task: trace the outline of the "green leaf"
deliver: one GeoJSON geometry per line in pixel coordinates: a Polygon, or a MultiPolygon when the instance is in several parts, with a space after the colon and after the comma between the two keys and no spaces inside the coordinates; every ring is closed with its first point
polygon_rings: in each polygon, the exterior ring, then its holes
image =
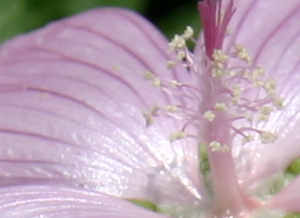
{"type": "Polygon", "coordinates": [[[127,1],[121,0],[84,0],[86,1],[80,0],[66,0],[60,1],[56,0],[61,6],[64,11],[65,14],[72,14],[77,13],[81,11],[86,10],[91,8],[107,6],[130,8],[141,12],[143,11],[146,5],[147,1],[135,0],[125,0],[127,1]]]}
{"type": "Polygon", "coordinates": [[[158,211],[158,207],[153,203],[149,201],[141,199],[129,199],[127,200],[133,203],[138,206],[140,206],[146,209],[157,212],[158,211]]]}
{"type": "Polygon", "coordinates": [[[197,36],[199,31],[201,27],[199,14],[196,7],[195,3],[191,2],[193,3],[185,4],[173,10],[168,12],[165,16],[161,17],[158,23],[159,28],[166,34],[169,39],[170,39],[176,34],[181,34],[185,30],[186,26],[191,26],[195,31],[195,36],[197,36]]]}
{"type": "Polygon", "coordinates": [[[45,0],[0,0],[0,43],[16,35],[33,30],[45,25],[51,21],[83,11],[93,8],[107,6],[114,6],[130,8],[142,12],[147,2],[146,0],[143,1],[139,0],[95,0],[53,0],[49,1],[45,0]]]}
{"type": "Polygon", "coordinates": [[[286,172],[292,174],[296,176],[300,174],[300,158],[296,158],[298,159],[293,160],[289,166],[288,166],[286,171],[288,171],[286,172]]]}
{"type": "Polygon", "coordinates": [[[288,214],[283,217],[285,218],[300,218],[300,213],[288,213],[288,214]]]}

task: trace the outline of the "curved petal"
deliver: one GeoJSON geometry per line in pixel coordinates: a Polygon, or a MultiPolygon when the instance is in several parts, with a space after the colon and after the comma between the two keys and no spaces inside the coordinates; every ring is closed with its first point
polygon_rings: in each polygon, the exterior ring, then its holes
{"type": "Polygon", "coordinates": [[[0,207],[1,217],[6,218],[30,218],[34,217],[53,218],[58,218],[62,217],[67,218],[122,218],[136,218],[140,217],[151,218],[161,218],[166,217],[151,212],[135,206],[128,202],[96,192],[90,192],[82,190],[56,186],[42,186],[32,185],[30,186],[22,186],[4,187],[0,188],[1,197],[0,202],[0,207]]]}
{"type": "Polygon", "coordinates": [[[272,208],[281,209],[286,211],[295,212],[300,212],[300,203],[299,205],[300,197],[299,193],[300,189],[300,177],[297,177],[295,180],[279,193],[272,198],[268,204],[268,206],[272,208]]]}
{"type": "Polygon", "coordinates": [[[2,46],[0,53],[0,113],[6,115],[0,117],[0,173],[2,183],[15,182],[15,178],[30,181],[34,179],[45,181],[54,179],[62,183],[69,182],[73,184],[101,191],[105,193],[123,197],[146,198],[154,201],[175,200],[185,202],[201,198],[200,192],[201,184],[198,173],[198,158],[196,144],[187,140],[171,144],[168,139],[169,135],[181,128],[182,122],[158,117],[152,126],[146,127],[143,112],[149,112],[156,105],[163,106],[173,103],[167,94],[144,78],[146,72],[150,71],[161,79],[167,80],[177,78],[177,71],[168,69],[166,64],[169,57],[166,41],[154,27],[136,14],[125,10],[108,8],[88,12],[50,25],[42,30],[15,39],[2,46]]]}
{"type": "Polygon", "coordinates": [[[264,68],[267,76],[277,82],[277,90],[285,105],[282,110],[272,113],[270,119],[266,122],[254,122],[253,126],[263,130],[278,133],[278,139],[275,143],[266,145],[261,143],[257,140],[242,147],[240,140],[235,143],[236,147],[238,170],[242,182],[249,183],[262,176],[268,176],[276,171],[284,169],[289,162],[300,154],[300,150],[298,149],[299,135],[295,133],[300,126],[299,114],[300,104],[299,88],[300,76],[300,58],[299,54],[300,34],[300,29],[298,24],[300,17],[300,3],[296,0],[292,0],[287,4],[281,0],[269,1],[264,1],[255,0],[251,1],[236,1],[236,11],[230,23],[229,27],[231,34],[225,39],[225,49],[229,50],[236,44],[241,44],[247,49],[252,59],[252,66],[260,66],[264,68]]]}

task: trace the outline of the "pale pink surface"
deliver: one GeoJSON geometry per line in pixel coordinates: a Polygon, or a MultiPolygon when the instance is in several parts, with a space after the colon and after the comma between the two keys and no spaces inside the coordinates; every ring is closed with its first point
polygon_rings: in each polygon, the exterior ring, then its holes
{"type": "Polygon", "coordinates": [[[29,186],[21,186],[0,188],[0,193],[1,197],[0,202],[0,212],[2,218],[30,218],[34,217],[45,218],[97,218],[101,217],[110,218],[123,218],[126,213],[126,218],[138,218],[142,217],[147,218],[166,218],[166,216],[162,216],[145,210],[130,203],[104,194],[93,192],[85,191],[82,189],[74,189],[61,186],[47,186],[31,185],[29,186]]]}
{"type": "Polygon", "coordinates": [[[35,179],[44,181],[50,179],[62,183],[70,183],[117,196],[143,198],[157,202],[172,201],[191,203],[202,198],[201,181],[198,171],[197,145],[193,143],[170,143],[168,137],[180,127],[180,123],[173,120],[156,119],[153,125],[147,128],[142,113],[148,112],[156,105],[164,106],[171,103],[166,95],[144,78],[147,70],[163,78],[176,79],[176,70],[168,70],[166,64],[169,57],[166,40],[152,25],[132,12],[116,9],[96,10],[55,23],[39,31],[15,39],[2,46],[0,53],[0,77],[1,85],[0,100],[1,104],[0,113],[5,115],[0,118],[0,134],[2,145],[0,149],[0,167],[1,183],[29,183],[35,179]]]}
{"type": "Polygon", "coordinates": [[[279,193],[268,203],[268,207],[275,209],[281,209],[285,211],[300,211],[300,203],[299,205],[300,199],[299,189],[300,185],[300,177],[298,177],[285,189],[279,193]]]}
{"type": "Polygon", "coordinates": [[[253,61],[253,66],[259,66],[263,67],[268,75],[277,82],[277,87],[279,95],[283,98],[285,107],[280,111],[273,114],[268,122],[253,123],[253,127],[262,128],[263,130],[275,132],[279,134],[279,139],[276,143],[266,145],[262,144],[257,140],[242,147],[240,141],[234,142],[237,170],[240,180],[246,187],[250,187],[254,183],[259,182],[261,177],[267,177],[276,172],[284,170],[291,160],[300,155],[299,144],[299,134],[297,134],[300,123],[299,117],[300,99],[299,95],[300,89],[299,83],[300,81],[300,58],[299,54],[300,36],[299,22],[300,16],[300,2],[297,0],[292,0],[287,3],[281,0],[267,1],[254,0],[252,1],[235,1],[237,9],[229,26],[230,35],[225,40],[225,49],[229,49],[235,44],[241,44],[247,49],[253,61]]]}
{"type": "MultiPolygon", "coordinates": [[[[168,139],[169,135],[181,127],[181,122],[163,118],[157,118],[152,126],[146,128],[142,112],[148,112],[155,105],[163,106],[175,102],[144,78],[145,72],[149,70],[163,79],[177,79],[203,84],[207,81],[192,81],[182,69],[168,70],[165,63],[170,59],[166,40],[147,22],[131,12],[114,9],[103,9],[89,12],[51,25],[42,30],[16,39],[5,44],[0,51],[0,113],[5,115],[0,118],[0,136],[2,144],[0,152],[0,166],[1,184],[19,184],[36,182],[69,184],[121,197],[144,198],[158,203],[171,202],[184,204],[201,203],[204,192],[198,168],[197,145],[194,140],[185,139],[171,144],[168,139]]],[[[233,164],[228,154],[214,154],[215,167],[218,171],[217,176],[219,200],[223,201],[223,206],[238,210],[239,205],[251,208],[252,202],[248,199],[244,199],[237,185],[228,186],[221,183],[232,184],[237,182],[233,176],[237,172],[239,181],[247,192],[264,178],[279,170],[283,170],[292,158],[299,156],[297,129],[299,122],[298,110],[299,106],[299,56],[300,32],[297,24],[300,17],[300,3],[295,0],[285,3],[280,0],[268,1],[237,1],[237,10],[231,23],[232,35],[225,40],[225,49],[236,43],[244,45],[255,58],[254,63],[261,66],[278,81],[279,93],[285,99],[286,108],[272,116],[269,122],[252,125],[279,132],[279,139],[275,144],[263,145],[257,140],[244,146],[238,139],[233,141],[235,159],[233,164]],[[234,203],[228,201],[227,192],[234,196],[234,203]]],[[[299,198],[294,194],[299,188],[298,179],[268,204],[281,208],[299,210],[292,201],[299,198]]],[[[222,133],[222,124],[215,131],[209,130],[199,132],[202,138],[210,131],[217,135],[222,133]]],[[[199,98],[202,102],[200,112],[206,108],[205,98],[199,98]]],[[[52,186],[44,186],[46,190],[52,186]]]]}
{"type": "MultiPolygon", "coordinates": [[[[279,139],[274,144],[262,144],[258,138],[253,142],[243,145],[241,139],[234,138],[232,143],[235,167],[239,182],[242,186],[243,191],[250,194],[256,186],[263,183],[263,179],[267,178],[274,173],[282,172],[292,160],[300,155],[299,144],[299,114],[300,100],[299,96],[300,88],[299,84],[300,80],[300,58],[299,54],[300,36],[299,22],[300,16],[300,3],[296,0],[289,1],[288,3],[279,0],[271,1],[266,1],[255,0],[251,1],[235,1],[236,9],[235,13],[229,25],[229,33],[224,42],[224,48],[228,53],[236,44],[240,44],[246,48],[253,61],[253,66],[259,66],[263,67],[268,75],[277,82],[277,89],[279,94],[284,100],[284,109],[273,114],[268,122],[254,122],[251,127],[278,133],[279,139]]],[[[214,160],[216,166],[223,167],[215,180],[219,181],[218,178],[222,178],[219,185],[219,190],[224,193],[224,200],[228,195],[228,191],[227,187],[231,179],[233,185],[235,181],[232,171],[232,164],[227,160],[217,156],[221,154],[216,154],[214,160]],[[226,185],[222,185],[227,179],[226,185]]],[[[203,35],[201,35],[195,53],[199,55],[203,54],[200,48],[203,44],[203,35]]],[[[232,1],[224,1],[222,3],[227,6],[232,1]]],[[[251,95],[256,94],[260,95],[254,88],[251,95]]],[[[237,124],[241,127],[245,126],[244,121],[237,124]]],[[[224,125],[226,129],[226,123],[220,123],[220,126],[224,125]]],[[[242,203],[237,196],[238,202],[242,203]]],[[[232,189],[229,193],[234,193],[232,189]]],[[[245,205],[251,205],[246,202],[245,205]]]]}

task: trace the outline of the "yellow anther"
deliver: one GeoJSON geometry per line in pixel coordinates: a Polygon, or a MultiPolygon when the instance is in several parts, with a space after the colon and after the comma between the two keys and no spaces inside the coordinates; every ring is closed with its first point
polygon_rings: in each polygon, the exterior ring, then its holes
{"type": "Polygon", "coordinates": [[[219,111],[223,111],[227,110],[227,107],[225,103],[216,103],[215,105],[215,109],[219,111]]]}
{"type": "Polygon", "coordinates": [[[275,81],[270,79],[271,80],[267,80],[264,84],[264,88],[269,95],[274,94],[274,93],[276,89],[276,83],[275,81]]]}
{"type": "Polygon", "coordinates": [[[166,109],[167,112],[173,113],[178,111],[178,109],[176,105],[167,105],[165,109],[166,109]]]}
{"type": "Polygon", "coordinates": [[[269,132],[263,131],[265,132],[260,133],[261,142],[264,144],[272,143],[276,141],[277,137],[277,135],[270,132],[269,132]]]}
{"type": "Polygon", "coordinates": [[[252,113],[247,112],[244,116],[249,122],[252,122],[253,121],[253,117],[252,113]]]}
{"type": "Polygon", "coordinates": [[[260,113],[258,120],[261,121],[268,121],[269,119],[269,115],[261,114],[260,113]]]}
{"type": "Polygon", "coordinates": [[[171,143],[178,140],[182,139],[187,136],[186,135],[183,131],[179,131],[174,133],[173,133],[169,136],[169,140],[171,143]]]}
{"type": "Polygon", "coordinates": [[[236,85],[232,88],[233,94],[235,96],[240,96],[242,91],[242,88],[240,86],[236,85]]]}
{"type": "Polygon", "coordinates": [[[256,87],[263,87],[265,84],[265,82],[261,80],[256,80],[254,83],[256,87]]]}
{"type": "Polygon", "coordinates": [[[180,86],[183,84],[178,81],[176,80],[171,80],[169,83],[171,86],[175,88],[180,86]]]}
{"type": "Polygon", "coordinates": [[[274,98],[273,96],[272,102],[275,107],[280,110],[281,109],[284,107],[284,103],[282,98],[275,96],[274,98]]]}
{"type": "Polygon", "coordinates": [[[229,57],[221,50],[217,49],[215,50],[214,51],[212,56],[215,62],[226,63],[229,57]]]}
{"type": "Polygon", "coordinates": [[[214,65],[215,68],[220,69],[224,69],[225,68],[223,63],[219,62],[215,62],[214,65]]]}
{"type": "Polygon", "coordinates": [[[191,39],[193,37],[194,33],[194,31],[192,27],[188,26],[187,26],[182,36],[185,40],[191,39]]]}
{"type": "Polygon", "coordinates": [[[146,78],[144,79],[151,80],[153,85],[157,87],[160,87],[161,85],[161,80],[157,77],[154,76],[154,74],[148,71],[149,72],[146,72],[144,76],[146,78]]]}
{"type": "Polygon", "coordinates": [[[273,110],[274,109],[270,106],[262,106],[264,107],[260,108],[259,114],[259,118],[257,118],[261,121],[266,121],[268,120],[270,115],[273,110]]]}
{"type": "Polygon", "coordinates": [[[176,50],[185,48],[186,47],[186,43],[185,39],[181,36],[176,34],[172,40],[169,44],[169,46],[172,50],[176,50]]]}
{"type": "Polygon", "coordinates": [[[240,100],[241,95],[243,90],[240,86],[235,85],[232,89],[233,99],[232,97],[232,102],[235,104],[237,104],[240,100]]]}
{"type": "Polygon", "coordinates": [[[209,143],[209,147],[214,151],[215,150],[217,150],[221,148],[221,143],[216,141],[213,141],[209,143]]]}
{"type": "Polygon", "coordinates": [[[237,45],[235,46],[236,52],[237,57],[244,61],[246,61],[248,63],[252,62],[251,61],[250,55],[249,54],[245,47],[244,47],[241,45],[237,45]]]}
{"type": "Polygon", "coordinates": [[[249,143],[250,142],[254,140],[254,136],[252,135],[246,135],[248,136],[244,136],[243,140],[243,144],[249,143]]]}
{"type": "Polygon", "coordinates": [[[218,77],[219,78],[225,75],[226,73],[227,72],[223,70],[218,68],[214,68],[212,71],[212,76],[214,77],[218,77]]]}
{"type": "Polygon", "coordinates": [[[161,85],[161,80],[159,78],[155,78],[152,80],[152,84],[157,87],[160,87],[161,85]]]}
{"type": "Polygon", "coordinates": [[[223,145],[219,142],[217,141],[213,141],[209,143],[209,146],[213,152],[218,151],[224,152],[229,151],[229,147],[227,145],[223,145]]]}
{"type": "Polygon", "coordinates": [[[261,113],[265,115],[270,115],[273,110],[274,109],[270,106],[263,106],[260,110],[261,113]]]}
{"type": "Polygon", "coordinates": [[[257,80],[258,78],[263,76],[264,74],[264,69],[262,67],[258,67],[254,70],[253,70],[252,74],[252,78],[253,80],[257,80]]]}
{"type": "Polygon", "coordinates": [[[237,75],[237,72],[232,70],[227,73],[231,76],[233,76],[237,75]]]}
{"type": "Polygon", "coordinates": [[[167,63],[167,67],[170,68],[174,68],[172,67],[176,66],[176,62],[171,60],[170,59],[167,63]]]}
{"type": "Polygon", "coordinates": [[[154,74],[149,71],[147,71],[144,76],[146,78],[144,79],[150,80],[152,80],[156,77],[153,75],[154,74]]]}
{"type": "Polygon", "coordinates": [[[210,122],[212,122],[215,118],[216,116],[213,111],[209,110],[207,111],[203,114],[203,117],[210,122]]]}

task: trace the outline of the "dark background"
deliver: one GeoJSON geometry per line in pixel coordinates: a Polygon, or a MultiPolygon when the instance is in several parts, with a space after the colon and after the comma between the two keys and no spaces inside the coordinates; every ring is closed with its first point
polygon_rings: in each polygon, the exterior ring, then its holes
{"type": "Polygon", "coordinates": [[[198,31],[200,27],[200,21],[197,9],[197,1],[195,0],[145,0],[0,0],[0,43],[16,35],[36,29],[52,21],[93,8],[108,6],[113,6],[127,8],[137,11],[145,16],[165,33],[169,38],[176,33],[181,33],[187,25],[191,25],[198,31]]]}

